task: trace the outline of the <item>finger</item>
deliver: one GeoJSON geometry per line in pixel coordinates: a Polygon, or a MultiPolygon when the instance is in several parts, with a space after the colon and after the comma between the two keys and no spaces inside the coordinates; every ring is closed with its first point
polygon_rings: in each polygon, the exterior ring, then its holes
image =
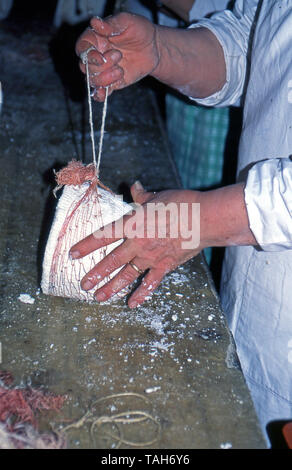
{"type": "Polygon", "coordinates": [[[90,74],[91,73],[100,70],[101,66],[105,64],[105,59],[103,55],[98,51],[94,49],[93,51],[93,49],[89,51],[85,57],[84,58],[82,53],[81,55],[80,68],[85,74],[86,68],[86,61],[88,62],[88,66],[90,74]]]}
{"type": "Polygon", "coordinates": [[[104,246],[106,246],[120,239],[122,237],[113,237],[113,231],[106,227],[95,232],[91,234],[70,248],[69,255],[72,259],[79,259],[104,246]]]}
{"type": "Polygon", "coordinates": [[[112,86],[117,82],[123,82],[124,72],[122,68],[118,66],[115,66],[110,68],[110,69],[103,72],[97,72],[93,74],[90,75],[90,86],[94,87],[95,88],[112,86]]]}
{"type": "MultiPolygon", "coordinates": [[[[94,49],[90,51],[87,56],[89,68],[89,73],[96,72],[102,72],[118,64],[122,57],[122,55],[120,51],[113,49],[106,51],[103,55],[94,49]]],[[[82,67],[82,71],[86,71],[86,65],[81,62],[82,67]]]]}
{"type": "MultiPolygon", "coordinates": [[[[95,88],[95,89],[92,96],[94,100],[100,102],[104,102],[106,94],[106,87],[98,87],[100,88],[95,88]]],[[[114,90],[119,90],[125,87],[125,83],[124,80],[119,80],[113,84],[108,86],[108,96],[110,96],[114,90]]]]}
{"type": "Polygon", "coordinates": [[[94,294],[97,301],[102,302],[107,300],[124,289],[126,287],[130,286],[140,275],[130,264],[126,264],[112,279],[99,289],[94,294]]]}
{"type": "Polygon", "coordinates": [[[143,303],[150,296],[151,296],[162,280],[165,274],[165,271],[152,268],[146,275],[143,279],[142,283],[137,289],[131,296],[128,302],[128,306],[131,308],[135,308],[143,303]]]}
{"type": "Polygon", "coordinates": [[[82,289],[87,290],[91,289],[105,278],[115,271],[120,268],[124,265],[135,256],[135,247],[130,241],[126,240],[125,242],[120,245],[112,251],[104,258],[91,270],[85,275],[81,281],[81,285],[82,289]]]}
{"type": "MultiPolygon", "coordinates": [[[[106,92],[106,88],[102,87],[100,87],[94,89],[92,95],[93,100],[99,102],[104,102],[105,100],[106,92]]],[[[113,92],[115,88],[113,86],[109,86],[108,89],[108,96],[110,96],[112,92],[113,92]]]]}
{"type": "MultiPolygon", "coordinates": [[[[106,89],[101,87],[97,88],[95,88],[92,93],[92,97],[94,101],[100,102],[104,102],[105,100],[106,93],[106,89]]],[[[110,89],[110,87],[108,87],[108,95],[110,95],[111,94],[110,89]]]]}
{"type": "Polygon", "coordinates": [[[112,49],[112,47],[106,38],[98,35],[95,31],[88,27],[80,37],[76,43],[75,50],[76,54],[80,57],[85,52],[92,47],[97,51],[102,54],[106,52],[109,48],[112,49]]]}
{"type": "Polygon", "coordinates": [[[88,236],[71,247],[69,252],[69,256],[73,259],[79,259],[104,246],[109,245],[114,242],[124,238],[124,226],[128,219],[132,215],[126,215],[114,222],[106,225],[88,236]]]}
{"type": "Polygon", "coordinates": [[[148,201],[153,198],[153,193],[147,192],[139,181],[136,181],[130,188],[133,201],[139,204],[142,204],[148,201]]]}
{"type": "Polygon", "coordinates": [[[99,34],[106,37],[114,37],[119,35],[123,33],[127,29],[129,20],[129,14],[122,13],[112,16],[108,17],[104,20],[98,17],[93,17],[90,22],[91,27],[99,34]]]}
{"type": "Polygon", "coordinates": [[[111,36],[115,31],[112,26],[109,20],[111,18],[107,16],[106,20],[96,16],[90,19],[90,25],[99,35],[107,37],[111,36]]]}
{"type": "Polygon", "coordinates": [[[106,88],[108,89],[108,96],[110,96],[114,90],[123,88],[123,81],[121,80],[122,81],[118,81],[113,84],[108,86],[108,87],[97,87],[99,88],[93,87],[93,91],[91,92],[91,96],[94,101],[100,102],[104,102],[105,100],[106,92],[106,88]]]}

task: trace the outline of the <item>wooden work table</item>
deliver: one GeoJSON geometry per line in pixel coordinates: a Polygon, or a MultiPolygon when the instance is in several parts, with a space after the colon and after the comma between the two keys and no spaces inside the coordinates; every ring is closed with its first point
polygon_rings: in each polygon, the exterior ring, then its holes
{"type": "MultiPolygon", "coordinates": [[[[29,383],[55,393],[68,395],[66,402],[58,416],[42,414],[41,429],[48,429],[51,422],[60,430],[70,422],[77,421],[91,409],[91,419],[65,431],[69,448],[133,448],[136,442],[138,448],[172,449],[249,448],[264,448],[265,444],[259,428],[250,397],[237,361],[235,350],[205,262],[200,256],[168,275],[150,300],[135,310],[128,309],[125,299],[103,305],[82,303],[67,299],[48,297],[39,292],[39,277],[43,245],[54,207],[52,192],[52,169],[65,164],[72,158],[84,158],[89,163],[91,158],[86,98],[74,101],[64,88],[59,76],[60,62],[54,55],[55,67],[47,48],[48,36],[37,37],[32,31],[21,38],[4,28],[0,34],[0,48],[5,43],[5,55],[1,56],[2,84],[4,95],[0,132],[1,175],[0,246],[1,285],[0,338],[2,349],[2,368],[11,371],[17,383],[29,383]],[[31,304],[20,302],[19,294],[29,294],[35,301],[31,304]],[[121,413],[124,420],[121,424],[114,416],[121,413]],[[33,54],[26,51],[24,44],[31,46],[33,54]]],[[[138,179],[150,190],[178,187],[178,183],[152,93],[145,82],[114,94],[109,100],[101,175],[102,181],[116,192],[121,192],[138,179]]],[[[94,104],[96,137],[100,124],[101,104],[94,104]]],[[[72,75],[70,84],[78,86],[77,78],[72,75]]]]}

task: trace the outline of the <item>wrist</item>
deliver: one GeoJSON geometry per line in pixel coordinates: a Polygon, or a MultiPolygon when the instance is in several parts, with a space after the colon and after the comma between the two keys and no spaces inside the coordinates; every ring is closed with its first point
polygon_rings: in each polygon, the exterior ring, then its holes
{"type": "Polygon", "coordinates": [[[162,26],[156,26],[155,35],[155,46],[158,58],[157,64],[150,73],[153,77],[184,94],[196,98],[204,98],[222,89],[226,81],[226,68],[223,50],[219,42],[213,33],[206,28],[179,29],[162,26]]]}
{"type": "Polygon", "coordinates": [[[202,248],[214,246],[257,245],[255,238],[249,227],[249,222],[244,197],[244,184],[241,183],[225,187],[210,191],[200,192],[198,198],[200,205],[200,222],[201,244],[202,248]]]}
{"type": "Polygon", "coordinates": [[[162,51],[161,30],[160,32],[161,27],[158,25],[153,25],[154,27],[153,39],[154,45],[153,50],[155,51],[154,54],[153,63],[154,61],[154,66],[150,73],[151,76],[159,80],[159,72],[161,61],[162,51]]]}

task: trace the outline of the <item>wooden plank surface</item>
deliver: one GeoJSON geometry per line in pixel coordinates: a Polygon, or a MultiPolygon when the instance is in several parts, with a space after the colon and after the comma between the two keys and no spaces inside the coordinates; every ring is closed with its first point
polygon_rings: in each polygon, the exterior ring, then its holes
{"type": "MultiPolygon", "coordinates": [[[[0,31],[0,47],[5,46],[5,53],[1,57],[2,82],[4,101],[0,130],[1,184],[0,232],[1,272],[0,338],[2,349],[2,368],[12,372],[17,383],[29,383],[55,393],[65,394],[69,397],[59,416],[43,415],[40,429],[50,430],[50,423],[60,430],[71,421],[78,420],[91,409],[91,418],[65,433],[70,448],[172,448],[261,448],[265,446],[245,383],[237,363],[233,345],[203,260],[200,256],[168,275],[151,300],[136,310],[127,309],[125,298],[113,304],[97,305],[44,296],[38,289],[43,248],[56,201],[52,198],[53,168],[58,168],[73,158],[83,158],[90,163],[90,142],[87,118],[86,99],[73,101],[71,90],[78,90],[80,76],[67,70],[68,82],[57,73],[64,69],[52,47],[54,62],[48,52],[49,35],[27,32],[15,34],[7,27],[0,31]],[[18,300],[21,293],[29,294],[35,301],[32,305],[18,300]],[[122,424],[114,417],[121,412],[124,418],[122,424]],[[70,87],[64,93],[64,83],[70,87]]],[[[138,179],[150,190],[177,187],[178,183],[147,83],[114,94],[110,99],[101,172],[103,182],[117,192],[127,193],[128,186],[138,179]]],[[[101,105],[95,104],[95,128],[99,130],[101,105]]]]}

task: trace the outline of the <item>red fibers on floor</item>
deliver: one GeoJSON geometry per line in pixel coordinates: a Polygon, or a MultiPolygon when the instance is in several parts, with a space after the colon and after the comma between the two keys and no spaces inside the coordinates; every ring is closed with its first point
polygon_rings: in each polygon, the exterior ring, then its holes
{"type": "Polygon", "coordinates": [[[59,411],[63,405],[66,398],[65,396],[55,395],[48,393],[44,393],[43,391],[29,387],[23,388],[12,388],[10,386],[13,381],[13,377],[11,373],[6,371],[0,371],[0,379],[3,385],[4,386],[0,386],[0,422],[9,423],[10,430],[13,430],[14,425],[21,423],[29,423],[36,427],[36,413],[46,410],[59,411]]]}
{"type": "Polygon", "coordinates": [[[63,404],[66,397],[56,396],[49,394],[45,394],[41,391],[30,388],[24,389],[12,389],[0,387],[0,422],[6,422],[10,418],[15,418],[16,422],[28,423],[36,425],[36,418],[35,413],[38,411],[48,410],[59,411],[63,404]]]}

